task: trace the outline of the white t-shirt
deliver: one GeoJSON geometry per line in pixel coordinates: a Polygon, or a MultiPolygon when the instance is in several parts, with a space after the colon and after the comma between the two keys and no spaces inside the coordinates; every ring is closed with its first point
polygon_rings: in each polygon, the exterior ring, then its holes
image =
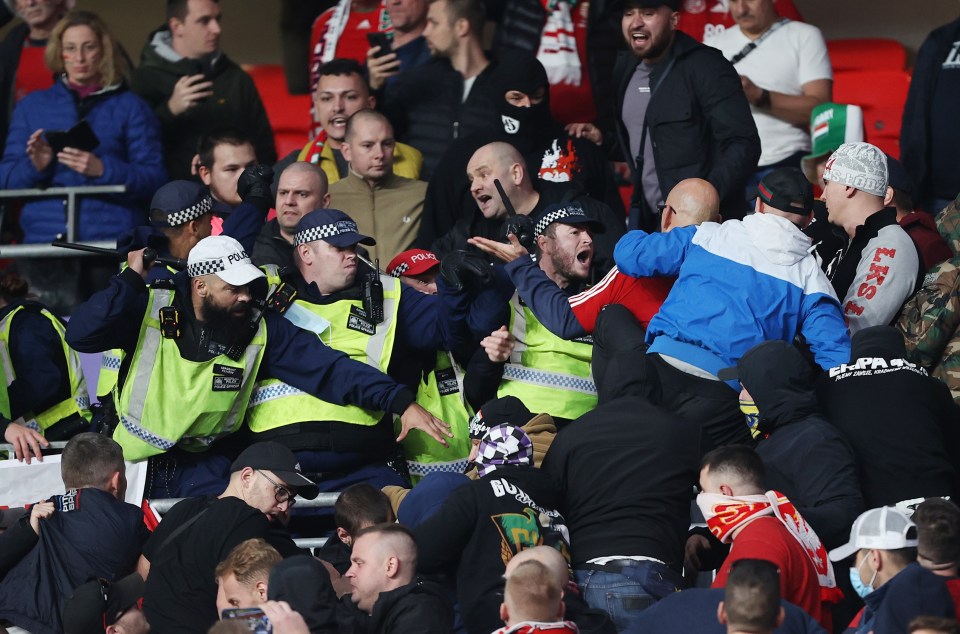
{"type": "MultiPolygon", "coordinates": [[[[802,95],[802,84],[821,79],[832,79],[832,69],[823,37],[819,29],[803,22],[789,21],[767,36],[760,45],[734,66],[738,73],[749,78],[762,89],[789,95],[802,95]]],[[[764,166],[780,162],[796,152],[810,150],[809,126],[798,127],[772,116],[764,110],[751,106],[762,147],[759,165],[764,166]]],[[[705,39],[705,44],[719,49],[729,61],[751,42],[736,25],[705,39]]]]}

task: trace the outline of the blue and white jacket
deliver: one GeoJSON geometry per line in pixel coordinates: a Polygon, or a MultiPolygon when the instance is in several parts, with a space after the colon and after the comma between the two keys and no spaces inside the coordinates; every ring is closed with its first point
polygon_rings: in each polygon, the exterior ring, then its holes
{"type": "Polygon", "coordinates": [[[614,254],[619,271],[632,276],[679,276],[664,305],[646,328],[649,352],[671,356],[715,375],[720,369],[733,365],[750,348],[764,341],[778,339],[791,342],[798,333],[803,334],[821,368],[829,368],[850,358],[850,341],[837,296],[812,254],[811,240],[787,219],[765,212],[721,224],[710,223],[651,234],[638,230],[628,232],[617,244],[614,254]]]}

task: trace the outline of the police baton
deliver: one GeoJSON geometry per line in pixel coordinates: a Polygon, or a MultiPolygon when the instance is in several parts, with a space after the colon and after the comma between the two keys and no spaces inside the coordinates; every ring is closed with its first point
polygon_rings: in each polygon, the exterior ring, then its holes
{"type": "MultiPolygon", "coordinates": [[[[85,244],[67,242],[58,238],[51,243],[52,246],[104,255],[112,256],[120,260],[126,260],[128,253],[121,250],[94,246],[85,244]]],[[[187,263],[185,260],[169,257],[160,257],[155,249],[149,247],[144,249],[143,258],[145,267],[149,268],[153,263],[157,263],[166,266],[179,270],[187,269],[187,263]]]]}

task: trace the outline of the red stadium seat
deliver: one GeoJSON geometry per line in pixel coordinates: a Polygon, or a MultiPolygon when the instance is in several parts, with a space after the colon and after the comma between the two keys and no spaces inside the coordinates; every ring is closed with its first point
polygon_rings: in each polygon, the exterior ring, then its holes
{"type": "Polygon", "coordinates": [[[906,52],[904,46],[896,40],[876,38],[863,38],[861,39],[843,39],[827,41],[828,52],[834,72],[842,72],[860,70],[904,70],[906,62],[906,52]]]}
{"type": "Polygon", "coordinates": [[[903,110],[911,78],[908,72],[901,70],[865,70],[863,71],[835,72],[833,91],[833,102],[859,105],[863,110],[866,141],[875,145],[895,158],[900,156],[899,140],[903,110]]]}
{"type": "Polygon", "coordinates": [[[274,132],[275,142],[278,156],[282,158],[292,151],[301,149],[309,139],[310,121],[310,95],[289,95],[282,65],[265,64],[264,65],[245,65],[244,69],[250,74],[257,88],[274,132]]]}

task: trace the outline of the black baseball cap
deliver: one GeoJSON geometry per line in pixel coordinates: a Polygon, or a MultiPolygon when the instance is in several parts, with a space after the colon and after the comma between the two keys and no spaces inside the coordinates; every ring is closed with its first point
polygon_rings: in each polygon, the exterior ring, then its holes
{"type": "Polygon", "coordinates": [[[888,186],[897,191],[903,192],[912,196],[912,185],[910,176],[901,162],[889,155],[886,154],[888,171],[888,186]]]}
{"type": "Polygon", "coordinates": [[[183,180],[176,180],[164,185],[155,192],[150,205],[151,215],[151,224],[156,227],[176,227],[198,218],[212,210],[212,199],[206,188],[195,182],[183,180]]]}
{"type": "Polygon", "coordinates": [[[137,606],[144,593],[144,581],[138,573],[133,573],[113,583],[99,579],[92,580],[77,587],[65,601],[62,613],[62,620],[65,634],[103,634],[105,627],[114,624],[131,608],[137,606]]]}
{"type": "Polygon", "coordinates": [[[775,169],[765,176],[760,182],[757,188],[760,199],[766,204],[780,211],[806,216],[812,212],[814,203],[813,188],[800,169],[791,167],[775,169]]]}
{"type": "Polygon", "coordinates": [[[245,449],[231,465],[231,473],[239,471],[247,467],[271,472],[296,491],[298,495],[308,499],[315,499],[319,493],[319,488],[316,483],[304,476],[294,453],[287,447],[278,443],[269,441],[256,443],[245,449]]]}
{"type": "Polygon", "coordinates": [[[337,209],[321,208],[308,213],[302,217],[296,228],[294,244],[298,245],[318,240],[323,240],[339,248],[347,248],[359,243],[370,246],[376,245],[376,241],[371,237],[361,234],[355,221],[346,213],[337,209]]]}

